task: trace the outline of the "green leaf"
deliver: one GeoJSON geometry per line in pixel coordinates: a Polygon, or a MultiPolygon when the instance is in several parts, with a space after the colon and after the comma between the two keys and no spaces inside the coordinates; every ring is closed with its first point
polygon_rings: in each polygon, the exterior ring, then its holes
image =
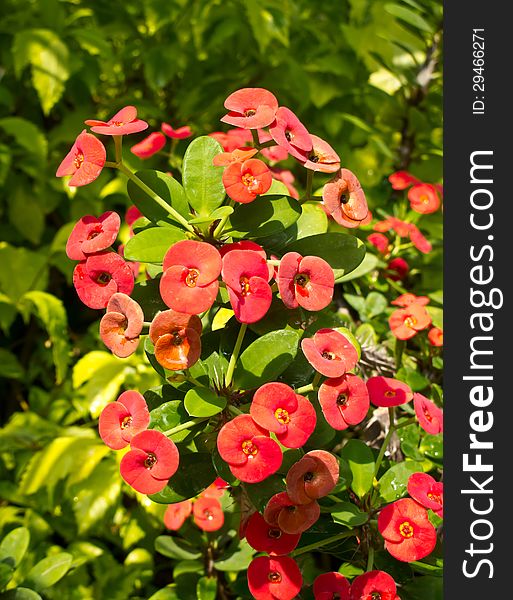
{"type": "Polygon", "coordinates": [[[7,534],[0,544],[0,562],[7,562],[11,567],[16,568],[20,563],[28,548],[30,540],[30,531],[25,527],[18,527],[7,534]]]}
{"type": "Polygon", "coordinates": [[[0,590],[4,588],[9,582],[12,578],[14,573],[14,569],[10,565],[5,562],[0,562],[0,590]]]}
{"type": "Polygon", "coordinates": [[[18,79],[26,65],[31,65],[33,85],[38,94],[43,111],[47,115],[63,94],[66,82],[70,75],[69,54],[68,48],[54,32],[46,29],[28,29],[15,34],[13,45],[13,55],[18,79]]]}
{"type": "Polygon", "coordinates": [[[230,218],[225,228],[224,232],[235,238],[260,238],[280,233],[295,223],[301,214],[301,208],[297,200],[285,195],[260,195],[250,204],[239,204],[230,218]]]}
{"type": "MultiPolygon", "coordinates": [[[[136,172],[136,176],[153,191],[185,218],[189,218],[189,208],[184,190],[178,181],[165,173],[154,170],[147,169],[136,172]]],[[[131,180],[127,181],[127,191],[131,200],[148,219],[155,223],[175,223],[173,217],[169,215],[167,211],[157,203],[144,191],[131,180]]]]}
{"type": "Polygon", "coordinates": [[[22,366],[14,354],[4,348],[0,348],[0,376],[9,379],[22,379],[24,376],[24,370],[22,366]]]}
{"type": "Polygon", "coordinates": [[[368,521],[368,514],[359,510],[355,505],[349,502],[341,502],[343,503],[338,503],[333,507],[336,512],[332,512],[331,514],[335,522],[342,524],[348,527],[356,527],[362,525],[368,521]]]}
{"type": "Polygon", "coordinates": [[[293,330],[278,330],[269,333],[257,339],[241,354],[234,373],[234,381],[236,386],[241,389],[249,389],[276,379],[294,359],[298,350],[299,335],[293,330]]]}
{"type": "Polygon", "coordinates": [[[414,392],[420,391],[426,388],[430,383],[429,379],[428,379],[417,370],[412,368],[403,366],[398,370],[396,374],[396,378],[406,383],[411,387],[414,392]]]}
{"type": "Polygon", "coordinates": [[[421,16],[417,13],[399,4],[386,4],[385,9],[388,13],[422,31],[430,33],[432,32],[432,28],[428,22],[421,16]]]}
{"type": "Polygon", "coordinates": [[[432,325],[439,328],[443,329],[443,309],[437,307],[431,306],[426,306],[426,310],[430,315],[432,319],[432,325]]]}
{"type": "Polygon", "coordinates": [[[161,554],[169,558],[181,560],[193,560],[201,557],[201,552],[197,551],[194,547],[184,540],[164,535],[160,535],[155,540],[155,550],[161,554]]]}
{"type": "Polygon", "coordinates": [[[16,143],[28,153],[32,155],[42,163],[46,162],[48,144],[46,138],[40,129],[32,122],[20,117],[5,117],[0,120],[0,129],[2,129],[9,135],[13,137],[16,143]]]}
{"type": "Polygon", "coordinates": [[[17,588],[9,590],[1,594],[0,595],[0,600],[42,600],[41,596],[36,592],[30,589],[23,587],[17,587],[17,588]]]}
{"type": "Polygon", "coordinates": [[[200,578],[197,584],[197,596],[198,600],[215,600],[217,596],[217,577],[207,577],[205,576],[200,578]]]}
{"type": "Polygon", "coordinates": [[[423,472],[422,463],[414,461],[405,461],[394,465],[386,471],[379,481],[379,492],[384,501],[388,503],[392,502],[406,495],[407,491],[407,485],[409,477],[414,473],[419,472],[423,472]]]}
{"type": "Polygon", "coordinates": [[[225,552],[221,560],[216,560],[214,563],[216,570],[221,571],[242,571],[247,569],[253,557],[255,551],[251,548],[245,539],[239,541],[237,545],[234,546],[235,550],[232,554],[227,556],[228,552],[225,552]]]}
{"type": "Polygon", "coordinates": [[[213,211],[210,215],[203,216],[192,219],[188,222],[191,224],[202,224],[211,223],[222,218],[230,215],[234,213],[234,208],[230,206],[221,206],[213,211]]]}
{"type": "Polygon", "coordinates": [[[73,555],[63,552],[45,558],[36,564],[29,572],[25,581],[26,584],[31,586],[38,592],[52,586],[65,576],[71,566],[73,555]]]}
{"type": "Polygon", "coordinates": [[[442,600],[444,596],[443,591],[443,577],[438,577],[424,576],[422,577],[418,577],[401,587],[401,597],[405,600],[425,600],[427,597],[430,600],[442,600]]]}
{"type": "Polygon", "coordinates": [[[377,267],[378,263],[378,259],[375,255],[370,253],[366,253],[364,258],[357,268],[352,271],[346,275],[342,276],[337,279],[337,283],[342,283],[356,279],[361,277],[372,271],[377,267]]]}
{"type": "Polygon", "coordinates": [[[162,431],[166,431],[175,427],[182,422],[186,422],[188,418],[187,414],[184,408],[183,402],[178,400],[169,401],[154,409],[150,413],[150,423],[149,428],[156,428],[162,431]]]}
{"type": "Polygon", "coordinates": [[[252,503],[258,511],[262,513],[270,498],[276,494],[284,491],[283,477],[275,474],[268,477],[262,482],[255,484],[245,484],[244,487],[252,503]]]}
{"type": "Polygon", "coordinates": [[[375,464],[372,450],[361,440],[351,439],[342,449],[340,453],[341,457],[348,461],[352,476],[351,488],[360,499],[372,488],[374,476],[375,464]]]}
{"type": "Polygon", "coordinates": [[[181,453],[179,466],[176,472],[162,491],[148,496],[155,503],[166,504],[179,502],[196,496],[209,486],[216,478],[217,474],[212,464],[211,454],[203,452],[182,454],[181,453]]]}
{"type": "Polygon", "coordinates": [[[301,214],[295,225],[297,229],[296,239],[300,239],[320,234],[326,233],[328,228],[328,218],[320,202],[308,202],[301,205],[301,214]]]}
{"type": "Polygon", "coordinates": [[[0,288],[13,302],[17,302],[24,293],[31,289],[44,289],[46,286],[48,274],[47,258],[43,252],[32,252],[24,248],[17,248],[10,246],[4,242],[0,242],[0,263],[2,267],[0,270],[0,288]]]}
{"type": "Polygon", "coordinates": [[[124,257],[128,260],[144,262],[159,263],[163,262],[164,256],[171,246],[177,242],[186,238],[184,231],[177,227],[167,226],[165,227],[151,227],[140,232],[130,239],[125,246],[124,253],[124,257]]]}
{"type": "Polygon", "coordinates": [[[69,343],[67,317],[63,302],[54,296],[45,292],[39,291],[27,292],[20,300],[20,309],[25,309],[29,312],[35,314],[41,321],[47,330],[52,351],[53,360],[56,370],[56,383],[59,384],[65,379],[70,361],[70,347],[69,343]]]}
{"type": "Polygon", "coordinates": [[[311,236],[298,240],[287,246],[287,251],[293,251],[297,252],[303,256],[319,256],[328,262],[334,271],[336,281],[343,276],[357,268],[362,261],[365,255],[365,245],[356,237],[348,234],[332,232],[311,236]]]}
{"type": "Polygon", "coordinates": [[[220,144],[213,138],[209,136],[201,136],[192,141],[188,147],[183,160],[182,179],[188,201],[199,216],[207,216],[224,202],[225,190],[222,181],[223,168],[213,166],[213,158],[223,150],[220,144]]]}
{"type": "Polygon", "coordinates": [[[226,397],[220,397],[213,391],[207,388],[198,387],[192,389],[187,392],[184,401],[185,407],[190,416],[197,417],[209,417],[219,413],[226,407],[227,401],[226,397]]]}
{"type": "Polygon", "coordinates": [[[157,312],[168,309],[160,297],[159,289],[160,277],[157,278],[136,283],[133,291],[131,295],[132,299],[139,303],[144,313],[145,319],[149,321],[153,319],[157,313],[157,312]]]}

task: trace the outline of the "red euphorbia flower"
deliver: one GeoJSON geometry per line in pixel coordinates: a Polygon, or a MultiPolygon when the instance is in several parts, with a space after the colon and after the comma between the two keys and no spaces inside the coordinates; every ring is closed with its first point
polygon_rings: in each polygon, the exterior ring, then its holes
{"type": "Polygon", "coordinates": [[[67,257],[73,260],[85,260],[88,255],[107,249],[113,244],[117,237],[120,226],[120,218],[118,214],[112,211],[104,212],[99,218],[89,215],[81,218],[75,225],[67,241],[66,248],[67,257]]]}
{"type": "Polygon", "coordinates": [[[266,261],[260,252],[251,250],[231,250],[225,254],[222,260],[222,279],[226,283],[230,301],[236,317],[241,323],[253,323],[259,321],[267,312],[272,302],[272,292],[268,282],[271,274],[266,261]]]}
{"type": "Polygon", "coordinates": [[[393,190],[403,190],[415,184],[419,183],[419,180],[412,175],[406,171],[397,171],[389,176],[388,179],[392,186],[393,190]]]}
{"type": "Polygon", "coordinates": [[[266,522],[272,526],[277,526],[283,531],[288,534],[300,534],[308,529],[319,519],[320,513],[320,507],[316,500],[311,501],[307,504],[297,504],[291,500],[286,492],[281,492],[271,497],[266,506],[263,515],[266,522]]]}
{"type": "Polygon", "coordinates": [[[407,489],[410,496],[425,508],[433,510],[439,517],[443,518],[443,483],[437,481],[427,473],[419,472],[411,475],[408,480],[407,489]]]}
{"type": "Polygon", "coordinates": [[[215,481],[206,488],[201,494],[201,496],[208,497],[216,498],[220,498],[223,494],[225,490],[229,487],[229,484],[221,478],[217,477],[215,481]]]}
{"type": "Polygon", "coordinates": [[[334,329],[319,329],[312,338],[304,338],[301,343],[302,350],[309,363],[320,373],[328,377],[339,377],[354,368],[358,360],[358,355],[355,348],[344,335],[334,329]]]}
{"type": "Polygon", "coordinates": [[[232,199],[240,203],[249,203],[255,200],[257,195],[266,193],[272,185],[272,175],[267,165],[261,160],[252,158],[243,162],[233,162],[224,170],[222,179],[227,195],[232,199]]]}
{"type": "MultiPolygon", "coordinates": [[[[263,259],[267,260],[267,256],[266,252],[263,247],[256,243],[250,240],[239,240],[241,241],[225,244],[219,250],[222,257],[233,250],[250,250],[258,253],[263,259]]],[[[275,274],[275,267],[271,265],[268,265],[268,273],[269,271],[268,282],[272,279],[275,274]]]]}
{"type": "Polygon", "coordinates": [[[230,152],[224,152],[217,155],[213,158],[213,166],[228,166],[234,163],[242,163],[251,158],[258,153],[257,149],[250,147],[244,147],[242,148],[237,148],[230,152]]]}
{"type": "Polygon", "coordinates": [[[394,336],[401,340],[408,340],[415,336],[418,332],[427,328],[431,323],[431,318],[425,307],[417,303],[413,303],[406,308],[396,309],[390,316],[388,320],[390,328],[394,336]]]}
{"type": "Polygon", "coordinates": [[[134,222],[138,220],[139,218],[143,217],[143,215],[139,209],[134,205],[130,205],[126,211],[125,216],[125,221],[130,228],[131,229],[134,222]]]}
{"type": "Polygon", "coordinates": [[[443,432],[443,410],[436,405],[436,404],[419,393],[415,393],[413,396],[415,412],[421,426],[426,432],[432,435],[436,435],[443,432]]]}
{"type": "Polygon", "coordinates": [[[432,245],[429,241],[420,231],[414,224],[410,224],[410,229],[409,234],[410,240],[417,249],[424,254],[428,254],[432,249],[432,245]]]}
{"type": "Polygon", "coordinates": [[[394,579],[388,573],[377,570],[369,571],[358,576],[352,582],[350,593],[350,600],[399,600],[397,593],[397,588],[394,579]]]}
{"type": "Polygon", "coordinates": [[[443,345],[443,330],[437,327],[433,327],[429,330],[428,335],[428,339],[431,345],[438,347],[444,346],[443,345]]]}
{"type": "Polygon", "coordinates": [[[278,145],[286,150],[292,156],[300,161],[304,161],[304,155],[312,150],[313,146],[312,140],[306,128],[292,111],[285,107],[279,107],[276,113],[276,118],[269,128],[269,132],[278,145]]]}
{"type": "Polygon", "coordinates": [[[118,450],[126,447],[135,435],[146,429],[150,421],[150,417],[147,405],[143,396],[137,391],[130,390],[122,393],[117,400],[106,405],[99,417],[99,435],[106,445],[114,450],[118,450]]]}
{"type": "Polygon", "coordinates": [[[219,286],[218,277],[221,271],[221,256],[216,248],[208,243],[191,240],[184,240],[176,243],[167,251],[163,263],[163,275],[160,281],[160,294],[166,305],[176,311],[189,314],[198,314],[210,309],[217,295],[219,286]]]}
{"type": "Polygon", "coordinates": [[[344,430],[351,426],[356,425],[363,421],[366,416],[370,406],[369,395],[364,380],[354,375],[346,374],[338,378],[331,378],[324,381],[319,388],[318,397],[322,410],[327,422],[336,430],[344,430]]]}
{"type": "Polygon", "coordinates": [[[296,547],[301,537],[301,533],[293,534],[288,534],[281,530],[278,526],[269,525],[260,513],[254,512],[250,518],[245,529],[245,535],[249,545],[258,552],[264,552],[271,555],[286,555],[293,551],[296,547]]]}
{"type": "Polygon", "coordinates": [[[434,186],[430,184],[418,183],[408,190],[408,200],[409,198],[411,208],[416,212],[423,214],[428,214],[436,212],[440,206],[440,199],[434,186]]]}
{"type": "Polygon", "coordinates": [[[195,364],[201,355],[201,339],[202,325],[199,316],[180,313],[170,309],[158,313],[153,320],[149,332],[149,336],[154,346],[156,360],[166,369],[175,371],[189,368],[195,364]]]}
{"type": "Polygon", "coordinates": [[[173,503],[168,505],[164,514],[164,524],[166,528],[175,531],[180,529],[192,511],[192,502],[189,500],[185,500],[181,502],[173,503]]]}
{"type": "Polygon", "coordinates": [[[228,96],[224,103],[225,108],[229,111],[228,114],[221,118],[221,121],[244,129],[258,129],[270,125],[274,120],[278,107],[278,102],[275,96],[267,90],[262,88],[244,88],[235,92],[228,96]]]}
{"type": "Polygon", "coordinates": [[[402,238],[407,237],[410,233],[411,228],[411,224],[400,220],[395,217],[388,217],[387,219],[380,221],[376,222],[373,227],[374,231],[381,232],[386,232],[391,230],[389,229],[393,229],[398,236],[402,238]]]}
{"type": "Polygon", "coordinates": [[[368,379],[366,383],[370,398],[370,402],[376,406],[383,407],[387,407],[398,406],[410,402],[413,398],[413,393],[410,387],[406,384],[398,380],[381,376],[376,376],[368,379]]]}
{"type": "Polygon", "coordinates": [[[310,170],[327,173],[334,173],[340,169],[340,159],[338,155],[328,143],[319,137],[312,134],[310,136],[312,143],[312,149],[307,152],[300,152],[304,157],[301,161],[304,167],[310,170]]]}
{"type": "Polygon", "coordinates": [[[135,490],[144,494],[152,494],[161,491],[166,485],[170,477],[174,476],[179,464],[179,453],[173,441],[167,438],[164,434],[157,430],[147,430],[139,433],[132,438],[130,445],[131,449],[123,457],[120,464],[120,473],[124,480],[135,490]]]}
{"type": "Polygon", "coordinates": [[[107,311],[100,321],[100,336],[105,344],[112,352],[116,356],[123,358],[127,357],[135,352],[139,344],[139,337],[143,327],[144,319],[144,315],[142,309],[138,303],[125,294],[121,293],[115,293],[110,298],[107,305],[107,311]]]}
{"type": "Polygon", "coordinates": [[[293,389],[284,383],[268,383],[261,386],[254,395],[250,409],[250,413],[254,421],[262,427],[274,433],[281,444],[289,448],[299,448],[303,446],[315,429],[316,421],[316,414],[314,408],[308,399],[295,393],[293,389]]]}
{"type": "Polygon", "coordinates": [[[354,228],[359,226],[368,215],[368,207],[365,195],[360,183],[354,174],[347,169],[341,169],[339,173],[329,182],[324,186],[323,195],[323,202],[326,212],[339,224],[349,228],[354,228]]]}
{"type": "Polygon", "coordinates": [[[327,495],[333,490],[337,483],[339,478],[339,465],[335,456],[328,452],[323,450],[315,450],[307,453],[289,469],[286,478],[287,494],[291,501],[298,505],[305,505],[311,502],[327,495]]]}
{"type": "Polygon", "coordinates": [[[341,573],[335,572],[329,572],[319,575],[314,581],[313,586],[314,600],[332,600],[336,598],[340,600],[350,600],[350,582],[341,573]]]}
{"type": "Polygon", "coordinates": [[[133,106],[127,106],[116,113],[110,120],[106,122],[98,120],[86,120],[84,124],[91,126],[92,131],[99,134],[110,135],[123,135],[135,133],[145,130],[149,126],[146,122],[137,118],[137,109],[133,106]]]}
{"type": "MultiPolygon", "coordinates": [[[[274,163],[284,160],[288,159],[288,153],[286,149],[278,145],[274,145],[261,150],[262,155],[270,161],[274,163]]],[[[259,143],[263,144],[273,139],[269,132],[259,128],[258,133],[259,143]]]]}
{"type": "Polygon", "coordinates": [[[397,501],[383,508],[378,516],[378,528],[385,541],[385,547],[392,556],[401,561],[408,562],[420,560],[432,552],[436,544],[436,531],[429,520],[427,510],[419,504],[413,500],[406,498],[397,501]]]}
{"type": "Polygon", "coordinates": [[[295,178],[291,171],[285,169],[271,168],[273,179],[283,182],[287,188],[290,196],[296,199],[299,199],[299,194],[298,190],[294,187],[293,183],[295,180],[295,178]]]}
{"type": "Polygon", "coordinates": [[[98,177],[102,170],[106,160],[106,150],[102,143],[94,136],[83,130],[76,139],[71,149],[59,166],[56,173],[56,177],[68,176],[72,176],[68,183],[69,187],[79,187],[90,183],[98,177]]]}
{"type": "Polygon", "coordinates": [[[279,469],[282,461],[282,453],[278,444],[270,438],[268,431],[256,424],[250,415],[239,415],[231,421],[225,424],[220,431],[217,440],[217,447],[220,455],[228,464],[233,475],[242,481],[249,483],[256,483],[262,481],[279,469]]]}
{"type": "Polygon", "coordinates": [[[277,280],[279,292],[283,302],[287,308],[293,309],[301,306],[307,310],[314,311],[321,310],[329,305],[333,297],[335,279],[333,269],[324,259],[316,256],[308,256],[304,257],[295,252],[289,252],[283,256],[280,262],[277,280]]]}
{"type": "Polygon", "coordinates": [[[84,260],[78,263],[73,274],[73,283],[79,297],[84,304],[90,308],[97,309],[105,308],[112,295],[118,291],[128,295],[132,292],[134,285],[134,278],[133,271],[123,258],[114,252],[103,251],[96,254],[90,255],[84,260]]]}
{"type": "Polygon", "coordinates": [[[400,294],[396,299],[391,302],[392,305],[398,306],[406,308],[413,304],[417,304],[423,306],[429,305],[430,299],[426,296],[417,296],[411,293],[400,294]]]}
{"type": "Polygon", "coordinates": [[[161,150],[166,145],[166,138],[164,134],[160,132],[152,132],[144,139],[130,148],[131,152],[139,158],[144,160],[148,159],[161,150]]]}
{"type": "Polygon", "coordinates": [[[261,556],[256,558],[250,563],[247,573],[249,590],[255,600],[292,600],[296,597],[300,590],[302,585],[302,577],[301,572],[296,562],[292,558],[284,556],[272,557],[261,556]]]}
{"type": "Polygon", "coordinates": [[[166,123],[162,123],[161,128],[162,132],[170,138],[175,139],[184,139],[189,137],[193,135],[192,129],[188,126],[184,126],[180,127],[175,130],[170,124],[166,123]]]}
{"type": "Polygon", "coordinates": [[[367,236],[367,240],[382,254],[387,254],[389,250],[389,241],[387,237],[381,233],[372,233],[367,236]]]}
{"type": "Polygon", "coordinates": [[[395,281],[403,280],[407,275],[409,271],[409,266],[407,262],[402,257],[398,257],[393,259],[388,263],[387,268],[385,272],[386,276],[395,281]]]}
{"type": "Polygon", "coordinates": [[[224,525],[224,514],[220,503],[217,498],[203,496],[196,500],[193,505],[193,518],[196,525],[204,531],[217,531],[224,525]]]}

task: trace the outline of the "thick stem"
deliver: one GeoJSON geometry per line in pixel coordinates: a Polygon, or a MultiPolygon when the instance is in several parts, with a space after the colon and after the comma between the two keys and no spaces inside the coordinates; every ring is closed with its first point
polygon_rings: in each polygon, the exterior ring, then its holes
{"type": "Polygon", "coordinates": [[[240,328],[233,352],[230,360],[225,378],[225,385],[227,388],[231,384],[236,364],[247,328],[247,324],[243,323],[240,328]]]}
{"type": "Polygon", "coordinates": [[[131,180],[155,202],[165,210],[166,210],[168,214],[190,232],[195,234],[195,230],[180,213],[179,213],[169,204],[157,194],[129,169],[122,163],[118,163],[116,167],[131,180]]]}
{"type": "Polygon", "coordinates": [[[368,551],[368,555],[367,566],[366,571],[368,572],[373,570],[374,556],[374,549],[371,544],[370,546],[369,544],[368,551]]]}
{"type": "Polygon", "coordinates": [[[339,534],[338,534],[303,547],[295,550],[289,556],[294,557],[303,554],[307,552],[314,551],[321,547],[349,537],[356,536],[359,530],[356,529],[352,529],[339,534]]]}
{"type": "Polygon", "coordinates": [[[391,439],[395,431],[395,425],[394,421],[395,415],[395,410],[393,406],[388,409],[389,415],[390,423],[388,432],[384,440],[379,453],[375,464],[375,468],[374,477],[376,478],[383,459],[391,439]]]}
{"type": "Polygon", "coordinates": [[[121,164],[122,162],[122,146],[123,136],[119,135],[115,135],[117,136],[113,136],[115,147],[115,159],[117,164],[121,164]]]}

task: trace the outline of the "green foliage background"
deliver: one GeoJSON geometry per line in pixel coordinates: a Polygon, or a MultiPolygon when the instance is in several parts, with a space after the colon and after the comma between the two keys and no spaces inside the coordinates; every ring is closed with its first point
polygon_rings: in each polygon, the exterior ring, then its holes
{"type": "MultiPolygon", "coordinates": [[[[95,420],[104,404],[116,398],[121,387],[147,388],[156,384],[155,375],[139,354],[120,362],[98,343],[97,313],[80,304],[70,284],[73,265],[63,250],[73,223],[84,214],[99,214],[108,209],[123,212],[128,204],[123,177],[106,171],[93,184],[74,192],[53,174],[87,118],[107,118],[124,105],[133,104],[155,130],[163,120],[176,126],[189,124],[199,136],[220,129],[224,98],[238,87],[266,87],[299,115],[310,131],[326,139],[339,152],[343,165],[357,173],[366,191],[371,209],[394,206],[386,176],[398,168],[407,168],[424,181],[440,181],[442,160],[441,65],[441,3],[433,0],[327,0],[321,4],[305,0],[4,0],[1,4],[0,41],[0,380],[2,389],[0,447],[0,539],[15,528],[19,532],[0,551],[0,588],[12,577],[9,587],[25,586],[47,598],[94,599],[148,598],[169,581],[169,564],[153,550],[156,537],[162,533],[162,507],[133,494],[121,483],[115,456],[98,439],[95,420]],[[16,546],[20,561],[1,562],[9,544],[16,546]]],[[[419,260],[422,290],[433,291],[440,288],[441,253],[436,250],[419,260]]],[[[439,586],[406,592],[411,600],[440,597],[439,586]]],[[[426,228],[435,237],[441,238],[440,218],[426,219],[426,228]]],[[[133,168],[150,165],[131,157],[133,168]]],[[[27,592],[14,598],[38,598],[27,592]]],[[[182,155],[188,142],[179,142],[182,155]]]]}

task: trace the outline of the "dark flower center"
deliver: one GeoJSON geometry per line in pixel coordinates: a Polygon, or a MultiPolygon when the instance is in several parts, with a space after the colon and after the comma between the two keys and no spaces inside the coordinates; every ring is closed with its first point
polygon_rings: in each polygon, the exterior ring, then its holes
{"type": "Polygon", "coordinates": [[[189,269],[187,274],[185,278],[185,284],[189,287],[195,287],[197,283],[196,283],[198,278],[200,274],[198,270],[196,269],[189,269]]]}
{"type": "Polygon", "coordinates": [[[349,202],[349,198],[346,194],[342,194],[340,198],[341,205],[342,204],[347,204],[349,202]]]}
{"type": "Polygon", "coordinates": [[[283,532],[279,529],[275,528],[270,528],[268,531],[268,537],[272,539],[278,539],[281,537],[282,533],[283,532]]]}
{"type": "Polygon", "coordinates": [[[306,482],[310,482],[312,481],[314,477],[314,473],[312,472],[306,472],[303,477],[303,480],[306,482]]]}
{"type": "Polygon", "coordinates": [[[285,131],[285,136],[287,140],[287,141],[291,142],[291,141],[293,138],[293,134],[288,130],[285,131]]]}
{"type": "Polygon", "coordinates": [[[295,276],[294,281],[295,284],[303,288],[306,286],[309,281],[309,277],[307,275],[303,274],[299,274],[295,276]]]}
{"type": "Polygon", "coordinates": [[[323,351],[321,355],[324,359],[329,360],[334,360],[336,357],[334,353],[327,351],[323,351]]]}
{"type": "Polygon", "coordinates": [[[173,338],[172,343],[174,346],[178,346],[182,345],[184,340],[178,331],[174,331],[176,332],[172,332],[172,334],[173,338]]]}
{"type": "Polygon", "coordinates": [[[250,117],[255,115],[256,114],[256,110],[252,108],[250,109],[246,109],[248,110],[244,111],[244,116],[246,117],[250,117]]]}
{"type": "Polygon", "coordinates": [[[377,592],[375,591],[371,593],[371,600],[381,600],[382,597],[380,592],[377,592]]]}
{"type": "Polygon", "coordinates": [[[309,156],[309,160],[314,163],[316,163],[320,162],[321,158],[315,151],[312,151],[309,156]]]}
{"type": "Polygon", "coordinates": [[[96,281],[99,285],[107,285],[110,281],[112,278],[111,274],[106,272],[102,272],[97,276],[96,281]]]}
{"type": "Polygon", "coordinates": [[[121,429],[125,429],[131,426],[133,420],[131,415],[129,415],[125,417],[124,418],[120,424],[121,428],[121,429]]]}
{"type": "Polygon", "coordinates": [[[74,167],[77,169],[79,169],[84,161],[84,155],[80,152],[78,152],[75,156],[73,163],[74,167]]]}
{"type": "Polygon", "coordinates": [[[97,226],[96,228],[90,231],[87,237],[87,240],[89,240],[93,239],[102,233],[102,231],[101,226],[97,226]]]}
{"type": "Polygon", "coordinates": [[[337,405],[343,407],[347,406],[348,400],[348,394],[346,393],[342,393],[338,396],[337,401],[337,405]]]}
{"type": "Polygon", "coordinates": [[[156,455],[150,452],[151,453],[148,453],[147,457],[144,463],[145,467],[150,471],[157,462],[157,458],[156,455]]]}
{"type": "Polygon", "coordinates": [[[279,583],[282,581],[282,577],[280,573],[275,571],[271,571],[268,575],[268,580],[272,583],[279,583]]]}

